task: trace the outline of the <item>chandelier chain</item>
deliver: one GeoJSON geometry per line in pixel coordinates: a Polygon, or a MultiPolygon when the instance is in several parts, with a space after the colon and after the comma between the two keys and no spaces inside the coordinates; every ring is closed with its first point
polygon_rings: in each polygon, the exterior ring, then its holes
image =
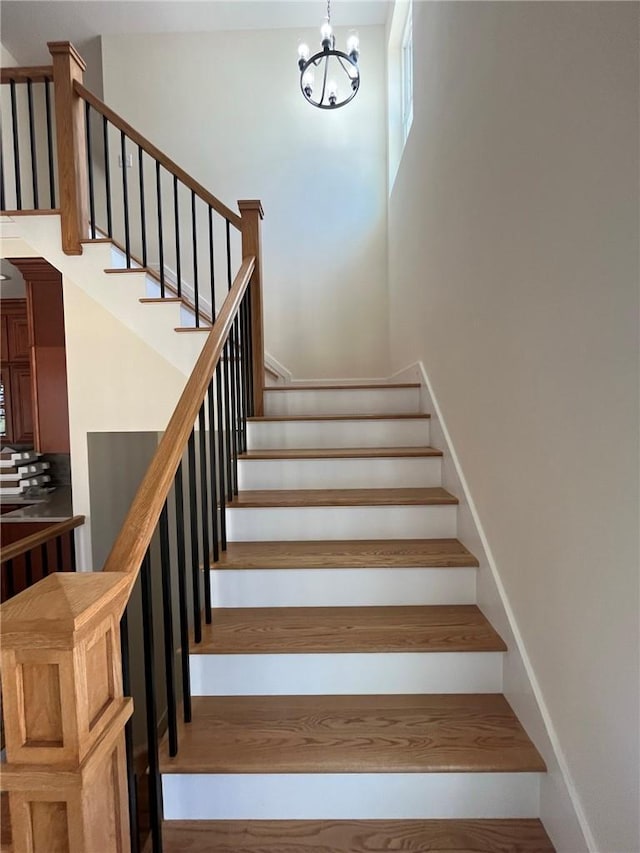
{"type": "Polygon", "coordinates": [[[330,23],[330,0],[327,0],[327,22],[330,23]]]}

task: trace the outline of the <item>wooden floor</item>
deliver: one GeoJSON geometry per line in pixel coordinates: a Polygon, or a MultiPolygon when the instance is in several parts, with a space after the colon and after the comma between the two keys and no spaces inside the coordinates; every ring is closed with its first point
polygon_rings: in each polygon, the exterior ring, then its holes
{"type": "Polygon", "coordinates": [[[161,770],[165,773],[291,773],[530,772],[545,771],[545,764],[503,696],[496,694],[443,694],[433,695],[230,696],[193,698],[193,723],[181,726],[179,752],[175,758],[168,758],[166,738],[161,747],[161,770]]]}
{"type": "Polygon", "coordinates": [[[554,849],[539,820],[373,820],[327,821],[168,821],[163,824],[164,853],[274,853],[381,853],[386,850],[406,853],[522,853],[553,853],[554,849]]]}
{"type": "Polygon", "coordinates": [[[506,645],[476,605],[428,605],[424,606],[239,608],[215,608],[212,625],[203,625],[202,642],[191,647],[194,654],[403,652],[506,651],[506,645]]]}
{"type": "Polygon", "coordinates": [[[229,508],[281,507],[358,506],[397,506],[458,504],[458,499],[441,487],[421,488],[344,489],[266,490],[250,490],[242,491],[228,504],[229,508]]]}
{"type": "Polygon", "coordinates": [[[215,565],[215,569],[344,568],[439,567],[478,567],[478,561],[458,539],[403,539],[399,540],[340,540],[285,542],[228,542],[227,550],[220,553],[220,560],[215,565]]]}
{"type": "Polygon", "coordinates": [[[239,455],[238,459],[307,459],[330,458],[402,458],[441,457],[443,451],[427,446],[419,447],[391,447],[337,448],[267,449],[247,451],[239,455]]]}

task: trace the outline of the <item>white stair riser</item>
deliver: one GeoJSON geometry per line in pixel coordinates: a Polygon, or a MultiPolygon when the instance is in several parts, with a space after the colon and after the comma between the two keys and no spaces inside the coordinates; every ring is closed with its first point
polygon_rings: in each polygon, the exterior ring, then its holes
{"type": "Polygon", "coordinates": [[[266,390],[264,403],[266,416],[328,414],[385,414],[418,413],[420,401],[418,388],[327,389],[318,388],[301,390],[266,390]]]}
{"type": "Polygon", "coordinates": [[[534,818],[539,816],[539,773],[500,773],[254,774],[166,774],[162,777],[165,819],[359,819],[534,818]]]}
{"type": "Polygon", "coordinates": [[[239,486],[241,490],[348,488],[391,488],[441,486],[441,457],[418,457],[414,458],[364,458],[286,459],[252,460],[242,459],[238,461],[239,486]]]}
{"type": "MultiPolygon", "coordinates": [[[[126,256],[125,253],[112,244],[100,244],[105,246],[108,250],[109,256],[109,268],[127,268],[126,256]]],[[[130,267],[137,268],[141,265],[130,259],[130,267]]],[[[99,237],[102,235],[98,234],[96,235],[99,237]]]]}
{"type": "Polygon", "coordinates": [[[433,506],[358,506],[336,507],[294,507],[227,509],[227,534],[229,541],[278,541],[354,539],[456,538],[457,534],[457,505],[437,505],[433,506]]]}
{"type": "Polygon", "coordinates": [[[503,652],[381,652],[376,653],[258,654],[192,654],[190,658],[192,695],[344,695],[361,694],[500,693],[502,688],[503,652]]]}
{"type": "Polygon", "coordinates": [[[367,421],[350,420],[326,421],[252,421],[248,423],[248,449],[359,447],[378,447],[423,446],[429,444],[429,419],[376,419],[367,421]]]}
{"type": "Polygon", "coordinates": [[[213,607],[264,607],[426,605],[447,604],[474,604],[476,600],[476,568],[385,568],[359,569],[337,568],[333,569],[293,569],[211,570],[211,599],[213,607]]]}

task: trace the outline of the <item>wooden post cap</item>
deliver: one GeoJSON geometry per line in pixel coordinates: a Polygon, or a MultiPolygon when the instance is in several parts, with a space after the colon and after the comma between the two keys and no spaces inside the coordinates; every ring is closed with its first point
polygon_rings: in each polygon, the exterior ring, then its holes
{"type": "Polygon", "coordinates": [[[118,611],[124,604],[128,593],[130,577],[125,573],[68,573],[53,573],[38,583],[10,599],[0,607],[0,637],[4,649],[31,648],[45,645],[49,648],[72,649],[82,635],[103,618],[109,610],[118,611]]]}
{"type": "Polygon", "coordinates": [[[84,72],[87,67],[83,58],[71,42],[67,41],[53,41],[47,43],[47,46],[51,55],[69,55],[84,72]]]}
{"type": "Polygon", "coordinates": [[[264,213],[261,202],[258,198],[253,200],[238,200],[238,207],[241,213],[245,211],[257,210],[259,214],[260,219],[264,219],[264,213]]]}

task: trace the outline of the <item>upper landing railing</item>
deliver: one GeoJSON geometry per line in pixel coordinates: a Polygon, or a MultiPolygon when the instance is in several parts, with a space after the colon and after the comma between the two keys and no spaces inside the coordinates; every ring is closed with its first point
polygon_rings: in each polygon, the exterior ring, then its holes
{"type": "Polygon", "coordinates": [[[68,255],[81,254],[87,241],[112,241],[119,271],[145,269],[158,298],[180,299],[198,327],[208,332],[202,351],[130,507],[102,571],[52,573],[0,606],[1,672],[7,760],[2,767],[2,786],[9,794],[14,853],[53,849],[75,853],[121,853],[162,849],[162,792],[159,767],[162,736],[167,758],[178,753],[181,728],[191,720],[189,644],[200,640],[203,622],[212,621],[208,568],[226,547],[225,507],[238,491],[237,457],[247,448],[247,418],[262,414],[264,376],[260,223],[263,215],[260,201],[240,201],[237,215],[83,86],[84,62],[70,43],[51,43],[52,67],[2,69],[3,148],[2,211],[14,215],[52,210],[60,214],[62,247],[68,255]]]}

